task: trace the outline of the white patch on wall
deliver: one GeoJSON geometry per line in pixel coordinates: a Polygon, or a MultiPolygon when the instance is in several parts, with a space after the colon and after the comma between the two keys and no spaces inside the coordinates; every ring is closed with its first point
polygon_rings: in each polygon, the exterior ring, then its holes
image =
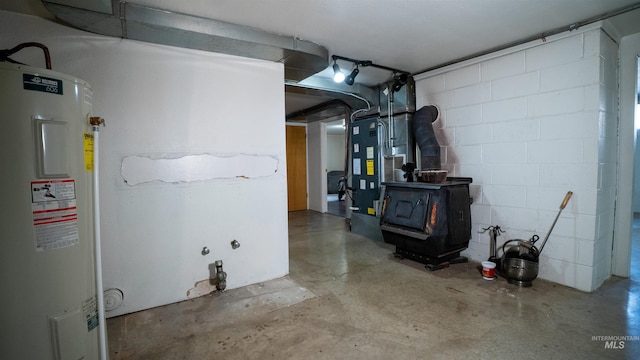
{"type": "Polygon", "coordinates": [[[127,156],[122,159],[121,174],[125,182],[131,186],[152,182],[179,183],[221,179],[229,179],[242,178],[247,179],[271,176],[278,171],[278,159],[272,156],[264,155],[250,155],[244,154],[228,155],[196,154],[171,158],[166,156],[160,157],[143,156],[137,155],[127,156]]]}

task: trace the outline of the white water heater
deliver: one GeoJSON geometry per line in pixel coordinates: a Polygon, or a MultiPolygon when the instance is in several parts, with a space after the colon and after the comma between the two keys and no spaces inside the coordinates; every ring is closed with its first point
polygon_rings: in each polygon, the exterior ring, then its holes
{"type": "Polygon", "coordinates": [[[93,138],[88,120],[92,107],[92,91],[87,83],[79,79],[52,71],[26,66],[0,62],[0,167],[2,174],[0,191],[0,359],[97,359],[99,355],[99,337],[94,248],[93,208],[92,204],[93,138]]]}

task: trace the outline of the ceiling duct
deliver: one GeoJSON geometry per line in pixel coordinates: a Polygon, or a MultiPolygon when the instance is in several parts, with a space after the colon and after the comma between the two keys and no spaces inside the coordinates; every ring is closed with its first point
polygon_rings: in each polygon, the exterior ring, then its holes
{"type": "MultiPolygon", "coordinates": [[[[342,102],[354,110],[366,109],[377,112],[379,102],[377,90],[361,84],[355,84],[350,86],[340,83],[336,83],[331,79],[320,77],[312,77],[299,82],[285,81],[286,89],[287,93],[292,95],[297,94],[309,96],[318,99],[325,99],[322,101],[317,101],[315,105],[334,99],[342,100],[342,102]]],[[[286,115],[290,117],[291,113],[286,115]]]]}
{"type": "Polygon", "coordinates": [[[317,44],[294,37],[274,34],[248,27],[196,16],[162,10],[129,3],[119,0],[42,0],[43,5],[58,19],[74,27],[98,34],[148,42],[214,52],[284,63],[285,80],[300,81],[325,69],[328,65],[329,59],[327,49],[317,44]]]}
{"type": "Polygon", "coordinates": [[[349,118],[353,110],[351,106],[341,99],[335,99],[310,107],[306,109],[287,114],[286,120],[290,122],[301,122],[308,123],[321,120],[340,117],[349,118]]]}

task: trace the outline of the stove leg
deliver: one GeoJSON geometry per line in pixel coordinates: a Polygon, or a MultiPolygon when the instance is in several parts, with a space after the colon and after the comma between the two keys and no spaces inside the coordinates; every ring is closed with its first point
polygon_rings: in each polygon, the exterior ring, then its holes
{"type": "Polygon", "coordinates": [[[430,271],[434,271],[442,269],[449,267],[449,262],[442,262],[444,263],[436,264],[429,264],[425,265],[425,268],[430,271]]]}
{"type": "Polygon", "coordinates": [[[459,257],[449,260],[449,263],[454,264],[463,263],[468,262],[468,258],[464,256],[459,256],[459,257]]]}
{"type": "Polygon", "coordinates": [[[449,267],[450,264],[455,264],[468,262],[468,258],[463,256],[459,256],[459,257],[454,258],[444,262],[436,264],[429,264],[425,265],[425,268],[430,271],[434,271],[449,267]]]}
{"type": "Polygon", "coordinates": [[[456,264],[461,263],[468,262],[468,257],[460,256],[460,252],[455,252],[451,253],[445,257],[435,258],[437,257],[429,257],[423,254],[416,253],[396,246],[396,250],[393,254],[394,257],[399,260],[410,259],[425,264],[425,268],[430,271],[434,271],[449,267],[450,264],[456,264]]]}

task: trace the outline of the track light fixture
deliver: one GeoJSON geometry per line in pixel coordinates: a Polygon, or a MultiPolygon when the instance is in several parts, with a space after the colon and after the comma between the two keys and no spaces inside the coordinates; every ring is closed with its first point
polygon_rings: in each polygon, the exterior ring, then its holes
{"type": "Polygon", "coordinates": [[[398,92],[408,81],[408,74],[406,73],[395,73],[393,79],[394,81],[392,87],[393,92],[398,92]]]}
{"type": "Polygon", "coordinates": [[[393,81],[392,90],[395,92],[399,91],[407,82],[410,75],[408,72],[375,64],[371,61],[367,60],[365,61],[357,60],[336,55],[332,55],[333,62],[334,78],[335,82],[344,82],[348,85],[354,85],[355,77],[360,73],[359,66],[365,67],[370,66],[389,71],[393,73],[393,81]],[[341,70],[337,62],[338,60],[351,62],[356,66],[349,75],[345,75],[341,70]]]}
{"type": "Polygon", "coordinates": [[[355,77],[358,75],[359,71],[358,65],[356,63],[356,66],[352,71],[344,80],[344,82],[348,85],[353,85],[354,83],[355,77]]]}

